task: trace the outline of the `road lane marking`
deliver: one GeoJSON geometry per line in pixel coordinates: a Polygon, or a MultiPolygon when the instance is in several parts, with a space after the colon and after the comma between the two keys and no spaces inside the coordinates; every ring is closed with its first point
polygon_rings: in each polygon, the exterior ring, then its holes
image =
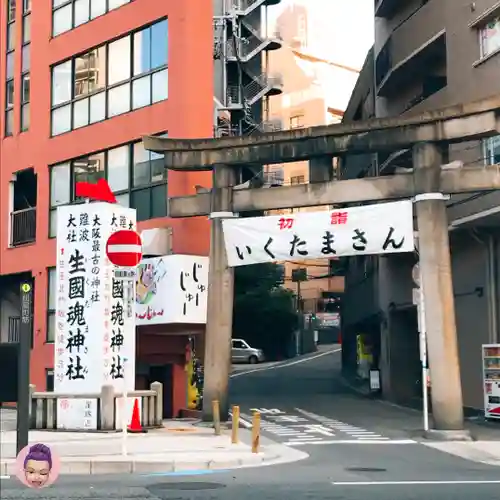
{"type": "Polygon", "coordinates": [[[373,445],[371,444],[380,445],[398,445],[415,444],[419,444],[414,440],[409,439],[393,440],[374,440],[361,440],[357,439],[347,440],[319,440],[311,442],[305,442],[301,439],[293,442],[293,440],[282,443],[282,444],[290,446],[296,446],[313,444],[316,445],[344,444],[350,444],[373,445]]]}
{"type": "Polygon", "coordinates": [[[353,482],[332,482],[331,484],[335,486],[379,486],[402,485],[461,485],[496,484],[500,484],[500,480],[431,480],[427,481],[375,481],[353,482]]]}
{"type": "Polygon", "coordinates": [[[333,419],[304,410],[300,408],[295,408],[296,411],[310,419],[321,423],[331,429],[335,431],[343,433],[362,441],[367,440],[365,441],[371,440],[386,441],[391,439],[375,432],[345,423],[335,419],[333,419]]]}
{"type": "Polygon", "coordinates": [[[296,365],[302,363],[314,360],[327,355],[339,352],[343,349],[340,348],[337,348],[317,354],[289,362],[286,361],[281,364],[277,364],[269,366],[262,367],[249,370],[241,371],[231,374],[229,378],[234,378],[253,373],[266,371],[279,369],[288,367],[296,365]]]}
{"type": "MultiPolygon", "coordinates": [[[[342,444],[367,443],[379,443],[412,444],[417,441],[409,439],[392,439],[371,431],[336,420],[327,418],[298,408],[294,410],[304,416],[290,415],[278,408],[254,408],[250,411],[256,410],[262,413],[261,431],[286,440],[283,444],[291,446],[299,446],[309,444],[327,444],[338,443],[342,444]],[[288,422],[297,422],[301,420],[307,422],[303,424],[291,424],[288,422]],[[341,433],[346,434],[349,439],[342,439],[341,433]]],[[[252,418],[245,413],[241,413],[240,422],[248,429],[252,429],[252,418]]]]}

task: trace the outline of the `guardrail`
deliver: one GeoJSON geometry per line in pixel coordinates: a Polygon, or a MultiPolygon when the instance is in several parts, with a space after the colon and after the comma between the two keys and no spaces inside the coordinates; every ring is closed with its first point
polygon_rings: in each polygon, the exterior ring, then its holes
{"type": "MultiPolygon", "coordinates": [[[[120,404],[121,393],[115,393],[113,387],[109,385],[104,385],[100,393],[76,394],[65,394],[50,392],[36,392],[36,386],[31,383],[30,388],[31,401],[30,412],[30,428],[40,430],[53,430],[88,431],[92,430],[105,431],[115,431],[121,428],[121,421],[116,411],[120,404]],[[58,425],[57,416],[57,410],[61,400],[65,400],[65,404],[69,405],[75,401],[87,400],[93,402],[97,402],[97,428],[86,428],[71,429],[58,425]]],[[[153,382],[150,386],[150,390],[138,390],[127,392],[127,400],[139,399],[140,417],[142,427],[147,428],[161,427],[163,419],[163,385],[159,382],[153,382]]]]}

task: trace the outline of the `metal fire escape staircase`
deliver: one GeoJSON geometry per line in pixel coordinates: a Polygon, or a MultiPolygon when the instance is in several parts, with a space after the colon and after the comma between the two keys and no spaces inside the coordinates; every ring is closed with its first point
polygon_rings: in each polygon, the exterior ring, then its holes
{"type": "Polygon", "coordinates": [[[282,0],[233,0],[230,2],[235,13],[240,16],[247,16],[253,12],[257,9],[264,6],[270,6],[279,4],[282,0]]]}
{"type": "Polygon", "coordinates": [[[218,120],[217,129],[217,134],[230,135],[239,135],[244,129],[246,133],[259,133],[273,131],[280,129],[279,124],[266,122],[258,123],[253,116],[252,107],[260,100],[267,96],[280,95],[283,90],[283,81],[281,75],[269,75],[266,71],[256,75],[250,68],[256,59],[261,57],[263,51],[275,50],[282,47],[282,39],[276,34],[271,37],[262,35],[252,24],[249,15],[258,11],[261,7],[278,4],[282,0],[228,0],[225,9],[225,15],[214,21],[214,32],[217,25],[220,34],[220,28],[225,29],[227,34],[226,38],[220,35],[215,37],[214,58],[224,57],[227,63],[237,64],[243,77],[244,84],[229,82],[226,87],[226,104],[225,109],[231,113],[238,113],[239,119],[244,125],[242,129],[231,124],[231,120],[218,120]],[[226,43],[221,45],[222,39],[226,43]]]}
{"type": "Polygon", "coordinates": [[[244,32],[241,37],[230,37],[228,40],[228,45],[227,56],[228,60],[234,61],[238,60],[243,63],[247,63],[256,56],[266,50],[276,50],[282,47],[282,40],[278,32],[271,37],[264,37],[247,22],[241,19],[240,24],[244,32]],[[235,48],[236,47],[237,53],[235,53],[235,48]]]}

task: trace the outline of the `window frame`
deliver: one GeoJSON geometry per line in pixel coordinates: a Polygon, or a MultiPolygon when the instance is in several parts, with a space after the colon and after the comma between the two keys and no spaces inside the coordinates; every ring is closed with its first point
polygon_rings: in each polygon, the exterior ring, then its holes
{"type": "MultiPolygon", "coordinates": [[[[25,79],[28,79],[30,86],[30,54],[28,57],[29,62],[27,68],[24,69],[21,74],[20,87],[20,101],[21,105],[20,120],[20,131],[25,132],[29,130],[30,124],[30,88],[29,86],[28,97],[29,98],[25,99],[24,86],[25,79]]],[[[25,50],[28,55],[31,48],[31,25],[29,29],[30,33],[29,39],[25,39],[25,25],[26,19],[29,19],[29,23],[31,24],[31,0],[23,0],[22,34],[22,68],[24,65],[25,50]]]]}
{"type": "Polygon", "coordinates": [[[113,8],[109,9],[109,0],[104,0],[105,6],[104,12],[92,18],[92,2],[96,0],[89,0],[89,11],[88,20],[75,26],[75,10],[76,0],[71,0],[63,1],[58,5],[54,7],[54,0],[51,0],[51,38],[55,38],[60,36],[103,16],[120,8],[128,5],[135,0],[128,0],[123,4],[113,8]],[[54,34],[54,14],[71,5],[71,21],[69,29],[55,35],[54,34]]]}
{"type": "Polygon", "coordinates": [[[303,113],[300,113],[290,116],[289,123],[289,128],[292,129],[300,129],[304,128],[304,118],[305,118],[303,113]]]}
{"type": "Polygon", "coordinates": [[[305,184],[305,175],[301,174],[299,175],[291,176],[290,179],[290,185],[298,185],[305,184]]]}
{"type": "MultiPolygon", "coordinates": [[[[142,142],[140,139],[135,141],[116,145],[107,149],[97,151],[53,165],[49,167],[50,182],[49,185],[52,186],[52,178],[54,170],[64,165],[69,164],[69,190],[70,202],[57,205],[53,205],[52,197],[53,195],[51,187],[49,194],[49,217],[48,238],[56,238],[55,229],[51,226],[52,212],[57,211],[58,206],[63,206],[79,204],[85,201],[77,199],[74,192],[75,180],[74,163],[80,160],[86,159],[92,156],[102,154],[104,155],[104,177],[107,181],[109,177],[109,152],[122,147],[127,147],[128,165],[128,188],[112,191],[117,198],[124,195],[129,195],[129,201],[128,207],[133,208],[132,204],[133,194],[139,192],[148,190],[149,194],[149,218],[138,218],[138,222],[152,219],[153,197],[154,188],[165,186],[165,203],[167,203],[168,193],[167,189],[168,183],[168,174],[165,175],[164,179],[154,182],[151,180],[152,176],[151,166],[154,159],[151,158],[152,152],[149,152],[150,178],[149,182],[138,186],[134,186],[134,154],[134,146],[142,142]]],[[[160,137],[166,137],[168,132],[160,132],[154,135],[160,137]]],[[[165,214],[153,218],[166,217],[168,214],[168,207],[166,204],[165,214]]]]}
{"type": "Polygon", "coordinates": [[[500,46],[493,50],[489,52],[485,52],[485,43],[486,37],[485,39],[484,33],[487,29],[488,24],[494,22],[498,25],[498,29],[500,33],[500,14],[489,21],[484,23],[477,27],[478,37],[479,41],[480,55],[480,60],[488,58],[494,55],[500,51],[500,46]]]}
{"type": "Polygon", "coordinates": [[[55,373],[54,368],[46,368],[45,371],[45,386],[46,384],[45,392],[52,392],[54,391],[54,387],[55,379],[54,377],[55,373]],[[51,376],[52,378],[52,390],[49,390],[49,385],[48,383],[51,376]]]}
{"type": "Polygon", "coordinates": [[[79,129],[128,113],[168,100],[169,95],[167,82],[166,98],[153,102],[154,75],[166,71],[168,83],[169,59],[168,51],[170,27],[168,17],[163,17],[118,37],[74,55],[51,66],[51,106],[50,110],[51,138],[79,129]],[[134,73],[134,39],[136,34],[142,31],[150,29],[161,22],[167,22],[167,60],[165,64],[136,75],[134,73]],[[103,87],[79,96],[75,96],[75,84],[76,62],[78,58],[104,48],[105,70],[103,87]],[[109,85],[109,49],[111,44],[129,37],[130,43],[129,61],[130,65],[130,76],[124,80],[109,85]],[[54,70],[59,66],[69,62],[71,66],[71,91],[69,100],[53,105],[54,70]],[[110,92],[125,85],[129,88],[128,110],[117,114],[111,114],[109,108],[110,92]],[[134,108],[134,82],[149,77],[150,103],[134,108]],[[57,134],[53,133],[54,112],[62,108],[70,106],[70,123],[69,130],[57,134]],[[104,94],[104,119],[90,122],[91,98],[99,94],[104,94]],[[88,124],[75,128],[75,104],[88,99],[88,124]]]}
{"type": "Polygon", "coordinates": [[[14,132],[14,116],[15,98],[16,94],[15,89],[14,74],[7,76],[8,61],[10,57],[15,58],[15,51],[17,42],[16,31],[16,20],[17,4],[16,0],[8,0],[6,3],[6,18],[7,22],[6,27],[6,52],[5,69],[6,73],[5,88],[6,95],[4,109],[4,136],[7,137],[13,136],[14,132]],[[12,105],[8,105],[7,98],[7,89],[9,85],[13,85],[13,101],[12,105]],[[11,31],[13,31],[13,44],[11,48],[9,43],[11,31]],[[11,125],[9,128],[9,121],[11,125]]]}
{"type": "Polygon", "coordinates": [[[482,149],[484,161],[485,166],[493,165],[497,164],[494,162],[495,154],[495,149],[493,146],[493,141],[496,140],[499,142],[498,146],[499,152],[499,157],[500,155],[500,135],[491,137],[482,140],[482,149]]]}
{"type": "MultiPolygon", "coordinates": [[[[53,337],[51,340],[50,336],[49,327],[51,319],[49,318],[54,317],[54,322],[56,319],[56,309],[50,308],[51,302],[51,289],[52,291],[51,282],[51,273],[54,272],[54,278],[52,279],[57,279],[57,269],[54,265],[54,267],[47,267],[47,307],[46,322],[45,343],[53,344],[55,342],[56,328],[54,328],[53,337]]],[[[54,301],[58,302],[57,301],[57,287],[56,287],[54,301]]]]}

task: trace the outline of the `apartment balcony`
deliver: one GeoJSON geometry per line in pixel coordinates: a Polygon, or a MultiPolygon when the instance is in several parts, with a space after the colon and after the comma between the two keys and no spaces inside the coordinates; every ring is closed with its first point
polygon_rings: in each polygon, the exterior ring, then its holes
{"type": "Polygon", "coordinates": [[[389,19],[393,17],[396,12],[400,9],[401,0],[374,0],[375,16],[376,17],[389,19]]]}
{"type": "Polygon", "coordinates": [[[228,0],[226,4],[226,13],[241,16],[247,16],[253,12],[257,9],[266,6],[271,6],[278,5],[282,0],[228,0]]]}
{"type": "Polygon", "coordinates": [[[0,343],[19,343],[20,333],[20,316],[12,317],[14,316],[10,316],[6,318],[8,322],[1,322],[3,327],[7,326],[7,331],[0,331],[0,343]]]}
{"type": "Polygon", "coordinates": [[[283,186],[284,184],[285,173],[283,167],[278,167],[272,166],[269,171],[263,173],[264,185],[271,186],[283,186]]]}
{"type": "Polygon", "coordinates": [[[20,338],[20,317],[9,317],[8,320],[8,329],[7,342],[10,343],[18,343],[20,338]]]}
{"type": "MultiPolygon", "coordinates": [[[[19,343],[20,339],[21,318],[18,316],[9,316],[7,323],[7,335],[5,335],[1,331],[0,339],[1,343],[19,343]]],[[[31,335],[31,348],[33,348],[33,335],[31,335]]]]}
{"type": "Polygon", "coordinates": [[[429,0],[374,0],[375,17],[387,19],[392,19],[395,15],[409,7],[411,8],[411,4],[416,3],[421,5],[425,5],[429,0]]]}
{"type": "Polygon", "coordinates": [[[418,78],[423,78],[428,74],[430,69],[435,69],[446,65],[446,37],[443,7],[435,5],[431,2],[426,4],[412,15],[393,32],[380,52],[376,56],[375,70],[378,95],[385,97],[389,97],[397,90],[418,78]]]}
{"type": "Polygon", "coordinates": [[[11,213],[11,239],[10,243],[12,247],[18,246],[35,242],[36,238],[36,207],[15,211],[11,213]]]}

